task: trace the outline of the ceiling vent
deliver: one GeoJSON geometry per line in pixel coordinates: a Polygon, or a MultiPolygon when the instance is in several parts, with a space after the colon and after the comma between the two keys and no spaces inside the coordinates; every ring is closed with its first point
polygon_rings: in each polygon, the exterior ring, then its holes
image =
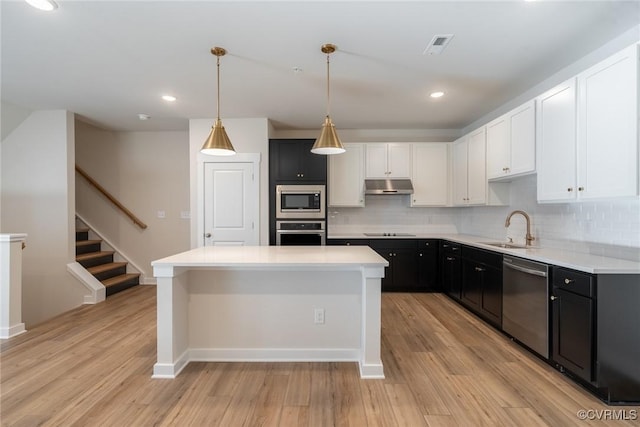
{"type": "Polygon", "coordinates": [[[433,55],[437,55],[441,54],[446,47],[454,36],[453,34],[443,34],[439,35],[435,35],[432,39],[427,47],[423,53],[424,54],[433,55]]]}

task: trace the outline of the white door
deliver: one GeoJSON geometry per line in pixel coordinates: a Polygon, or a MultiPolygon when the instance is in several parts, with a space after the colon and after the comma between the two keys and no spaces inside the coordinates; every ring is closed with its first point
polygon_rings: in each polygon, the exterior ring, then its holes
{"type": "Polygon", "coordinates": [[[467,180],[468,190],[467,200],[468,204],[472,204],[477,205],[486,204],[487,196],[486,159],[486,143],[485,128],[483,127],[469,135],[468,144],[468,172],[467,180]]]}
{"type": "Polygon", "coordinates": [[[398,178],[410,178],[411,174],[411,144],[407,143],[388,143],[387,165],[388,164],[389,177],[398,178]]]}
{"type": "Polygon", "coordinates": [[[366,161],[365,170],[366,178],[388,178],[387,151],[387,143],[368,143],[365,148],[365,163],[366,161]]]}
{"type": "Polygon", "coordinates": [[[487,124],[486,129],[487,133],[486,137],[487,151],[487,178],[498,178],[509,174],[509,169],[511,166],[511,142],[509,138],[510,134],[509,123],[509,115],[505,115],[487,124]]]}
{"type": "Polygon", "coordinates": [[[448,143],[414,143],[412,146],[412,181],[414,188],[414,192],[412,198],[411,206],[446,206],[448,201],[448,194],[449,190],[448,181],[449,172],[448,167],[449,163],[448,158],[448,143]]]}
{"type": "Polygon", "coordinates": [[[468,196],[468,149],[467,151],[468,144],[467,135],[453,142],[452,157],[453,155],[453,205],[467,205],[468,196]]]}
{"type": "Polygon", "coordinates": [[[636,196],[638,191],[638,47],[634,45],[598,64],[578,76],[578,197],[583,199],[592,198],[636,196]]]}
{"type": "Polygon", "coordinates": [[[329,166],[328,183],[328,205],[332,207],[342,206],[343,207],[364,207],[365,203],[364,196],[364,145],[359,143],[344,143],[343,145],[346,150],[344,154],[329,156],[328,162],[329,166]]]}
{"type": "Polygon", "coordinates": [[[254,163],[241,163],[207,162],[204,166],[204,246],[221,245],[233,245],[238,246],[259,244],[258,221],[259,194],[258,183],[254,175],[254,163]]]}
{"type": "Polygon", "coordinates": [[[576,92],[575,79],[572,79],[554,88],[537,98],[537,108],[536,127],[538,156],[537,177],[537,196],[539,202],[555,202],[575,200],[576,196],[576,110],[576,92]]]}

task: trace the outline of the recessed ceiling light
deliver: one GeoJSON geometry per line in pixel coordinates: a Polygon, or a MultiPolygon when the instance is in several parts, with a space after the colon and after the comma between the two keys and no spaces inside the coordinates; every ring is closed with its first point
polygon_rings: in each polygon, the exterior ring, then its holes
{"type": "Polygon", "coordinates": [[[175,102],[177,98],[175,96],[169,95],[162,95],[162,99],[168,102],[175,102]]]}
{"type": "Polygon", "coordinates": [[[28,4],[38,9],[45,11],[52,11],[56,9],[57,9],[58,5],[52,0],[25,0],[28,4]]]}
{"type": "Polygon", "coordinates": [[[149,118],[151,117],[147,114],[141,113],[138,115],[139,120],[144,121],[151,119],[149,118]]]}
{"type": "Polygon", "coordinates": [[[435,98],[439,98],[443,96],[444,94],[444,92],[440,91],[435,91],[430,94],[430,97],[435,98]]]}

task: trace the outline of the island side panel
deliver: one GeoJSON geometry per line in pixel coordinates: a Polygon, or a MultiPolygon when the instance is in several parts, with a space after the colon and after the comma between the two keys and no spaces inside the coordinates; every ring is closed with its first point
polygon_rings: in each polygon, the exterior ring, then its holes
{"type": "Polygon", "coordinates": [[[189,361],[188,348],[188,333],[189,329],[188,318],[188,281],[189,273],[171,268],[159,270],[157,267],[154,273],[157,278],[157,361],[154,367],[153,378],[174,378],[186,365],[189,361]]]}
{"type": "Polygon", "coordinates": [[[261,360],[280,361],[359,361],[361,342],[361,274],[358,270],[342,271],[327,271],[320,269],[311,269],[304,271],[270,269],[266,270],[203,270],[190,272],[189,326],[189,352],[193,361],[257,361],[261,360]],[[324,311],[324,323],[315,323],[315,313],[317,309],[324,311]]]}
{"type": "Polygon", "coordinates": [[[362,279],[362,328],[361,359],[359,363],[360,367],[360,373],[362,378],[380,379],[384,378],[384,372],[381,357],[381,279],[384,275],[384,267],[379,267],[375,268],[363,268],[362,279]]]}

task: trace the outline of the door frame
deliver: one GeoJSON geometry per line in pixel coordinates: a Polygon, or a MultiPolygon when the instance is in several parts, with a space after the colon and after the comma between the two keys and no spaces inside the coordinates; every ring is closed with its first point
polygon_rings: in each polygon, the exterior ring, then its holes
{"type": "MultiPolygon", "coordinates": [[[[195,248],[203,246],[204,224],[204,163],[253,163],[255,184],[257,187],[257,198],[255,206],[260,207],[260,169],[261,153],[236,153],[235,155],[226,157],[206,155],[198,153],[197,158],[195,209],[192,209],[191,216],[191,248],[195,248]]],[[[258,214],[258,220],[255,226],[256,240],[260,242],[260,214],[258,214]]]]}

